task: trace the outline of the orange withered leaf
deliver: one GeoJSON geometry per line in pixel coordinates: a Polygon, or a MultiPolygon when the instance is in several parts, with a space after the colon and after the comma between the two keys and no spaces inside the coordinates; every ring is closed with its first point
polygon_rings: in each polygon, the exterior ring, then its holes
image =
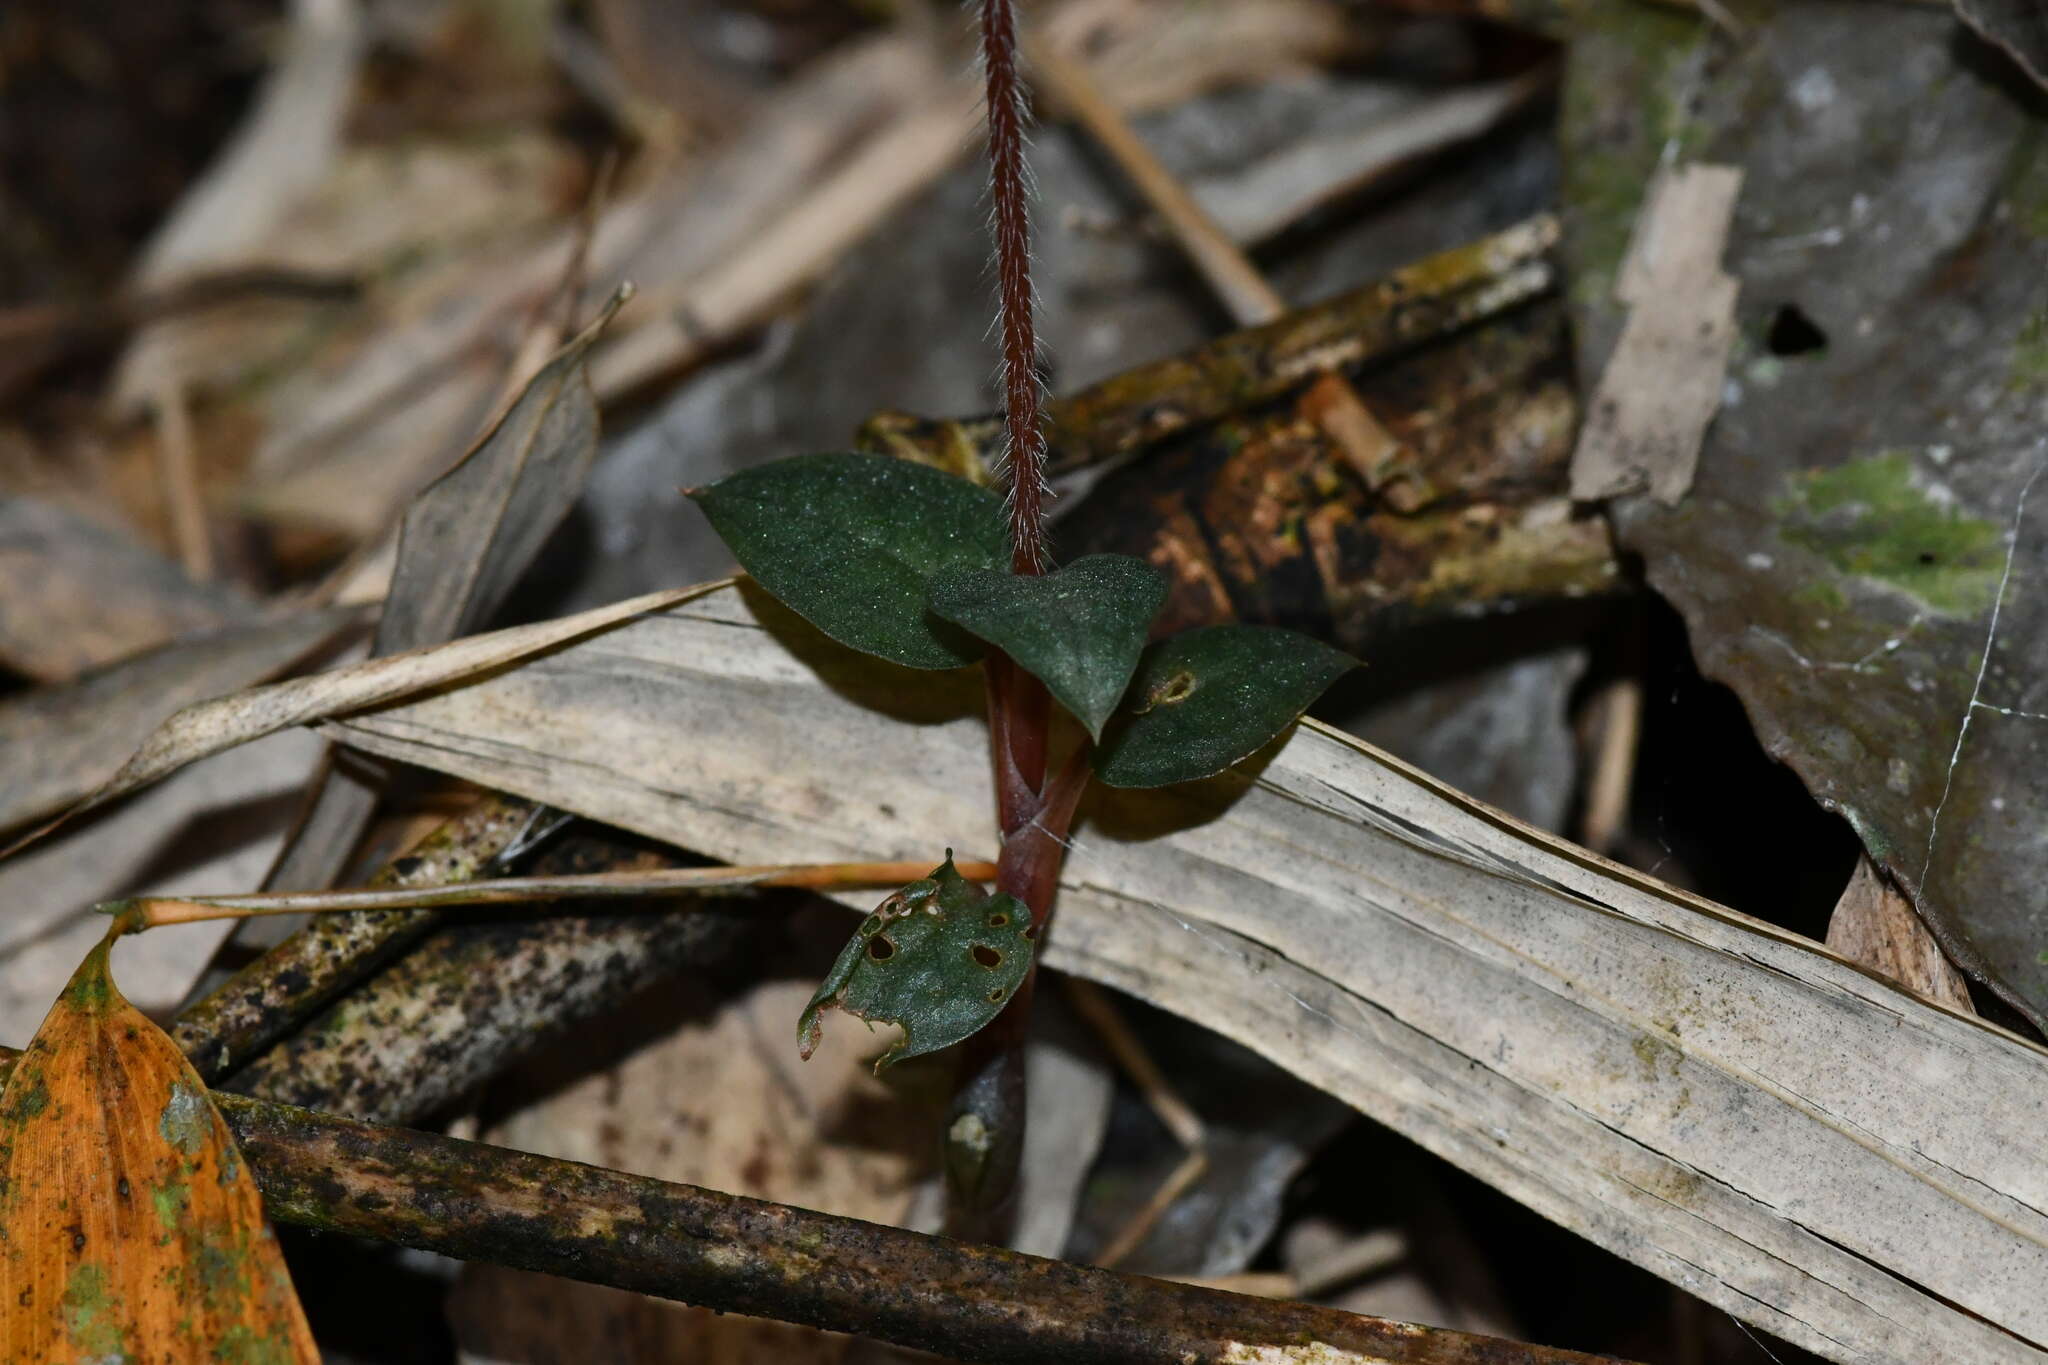
{"type": "Polygon", "coordinates": [[[108,971],[108,940],[89,953],[0,1091],[0,1362],[206,1362],[210,1365],[292,1365],[320,1360],[251,1176],[199,1079],[171,1040],[118,993],[108,971]]]}

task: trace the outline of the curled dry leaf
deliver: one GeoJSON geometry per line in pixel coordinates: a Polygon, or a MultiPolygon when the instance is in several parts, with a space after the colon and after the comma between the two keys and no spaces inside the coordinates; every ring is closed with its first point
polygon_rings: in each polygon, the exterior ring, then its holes
{"type": "Polygon", "coordinates": [[[0,1302],[0,1360],[27,1362],[171,1361],[318,1362],[319,1357],[263,1210],[258,1190],[202,1083],[173,1042],[121,996],[108,974],[108,939],[91,951],[0,1091],[0,1302]]]}
{"type": "MultiPolygon", "coordinates": [[[[414,498],[401,523],[394,570],[371,653],[381,657],[451,639],[479,627],[502,602],[580,495],[598,445],[598,413],[585,370],[585,356],[631,291],[622,286],[588,327],[558,349],[464,457],[414,498]]],[[[265,883],[270,886],[320,887],[332,884],[370,821],[383,785],[371,773],[329,773],[265,883]]]]}

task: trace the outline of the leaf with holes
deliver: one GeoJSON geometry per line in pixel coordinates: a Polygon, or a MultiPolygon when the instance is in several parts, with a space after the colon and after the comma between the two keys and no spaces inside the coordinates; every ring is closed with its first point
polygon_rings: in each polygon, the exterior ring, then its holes
{"type": "Polygon", "coordinates": [[[876,1071],[901,1059],[939,1050],[974,1034],[999,1014],[1029,973],[1033,947],[1031,914],[1023,902],[1005,893],[992,894],[959,876],[949,850],[946,862],[926,878],[909,884],[885,899],[861,925],[799,1018],[800,1053],[807,1060],[820,1042],[822,1010],[837,1007],[870,1023],[900,1023],[905,1036],[877,1060],[876,1071]]]}
{"type": "Polygon", "coordinates": [[[0,1091],[0,1303],[0,1361],[262,1361],[285,1365],[319,1359],[251,1175],[198,1077],[172,1041],[121,996],[108,975],[107,942],[90,952],[0,1091]]]}
{"type": "Polygon", "coordinates": [[[1357,659],[1307,636],[1279,628],[1227,625],[1194,629],[1150,647],[1141,661],[1124,706],[1098,753],[1096,773],[1105,784],[1121,787],[1154,787],[1211,776],[1246,758],[1281,733],[1338,678],[1358,665],[1357,659]]]}
{"type": "Polygon", "coordinates": [[[972,662],[985,652],[982,642],[928,610],[929,580],[956,569],[1006,567],[1010,555],[1000,499],[986,489],[929,467],[887,457],[856,454],[818,454],[779,460],[734,475],[690,493],[754,581],[834,639],[868,653],[919,669],[948,669],[972,662]]]}
{"type": "Polygon", "coordinates": [[[1097,738],[1123,695],[1141,656],[1150,625],[1164,603],[1167,585],[1159,570],[1132,556],[1105,554],[1086,557],[1043,577],[1021,576],[984,568],[955,569],[932,579],[931,610],[1005,651],[1016,663],[1045,683],[1050,693],[1097,738]]]}

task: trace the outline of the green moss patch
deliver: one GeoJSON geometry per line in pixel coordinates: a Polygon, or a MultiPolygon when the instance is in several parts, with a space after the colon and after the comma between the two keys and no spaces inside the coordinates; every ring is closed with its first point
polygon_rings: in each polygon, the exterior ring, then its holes
{"type": "Polygon", "coordinates": [[[1912,461],[1905,451],[1894,451],[1794,478],[1791,494],[1774,508],[1781,520],[1779,532],[1786,541],[1820,555],[1842,573],[1875,579],[1914,596],[1936,612],[1969,616],[1989,609],[1995,598],[2005,558],[1999,526],[1944,505],[1911,482],[1912,461]]]}

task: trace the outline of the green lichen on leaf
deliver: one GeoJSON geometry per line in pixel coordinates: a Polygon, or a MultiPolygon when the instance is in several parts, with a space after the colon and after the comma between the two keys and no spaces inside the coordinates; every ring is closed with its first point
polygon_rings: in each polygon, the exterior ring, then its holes
{"type": "Polygon", "coordinates": [[[1610,295],[1649,185],[1663,159],[1681,163],[1696,156],[1710,131],[1691,110],[1687,94],[1697,83],[1697,69],[1711,43],[1711,28],[1696,14],[1632,0],[1588,0],[1577,7],[1579,40],[1570,44],[1562,114],[1562,190],[1571,238],[1573,297],[1582,308],[1598,311],[1617,308],[1610,295]]]}
{"type": "Polygon", "coordinates": [[[2030,391],[2048,389],[2048,313],[2037,313],[2028,318],[2013,346],[2008,374],[2009,385],[2016,391],[2030,391]]]}
{"type": "Polygon", "coordinates": [[[1793,478],[1791,494],[1775,506],[1783,539],[1817,554],[1842,573],[1876,580],[1909,594],[1938,612],[1969,617],[1991,608],[2005,561],[2001,530],[1994,522],[1965,514],[1913,484],[1911,458],[1905,451],[1893,451],[1793,478]]]}
{"type": "Polygon", "coordinates": [[[949,851],[946,861],[928,877],[908,884],[881,902],[848,943],[799,1018],[799,1051],[807,1060],[820,1042],[822,1011],[836,1007],[867,1022],[901,1025],[904,1037],[877,1060],[876,1071],[907,1057],[937,1051],[969,1037],[999,1015],[1029,973],[1033,949],[1031,912],[1019,899],[1004,893],[990,894],[958,874],[949,851]]]}
{"type": "Polygon", "coordinates": [[[211,1107],[206,1098],[195,1088],[180,1080],[173,1084],[159,1121],[159,1130],[166,1141],[188,1156],[196,1155],[211,1137],[211,1107]]]}
{"type": "Polygon", "coordinates": [[[41,1116],[48,1108],[50,1102],[47,1086],[40,1071],[30,1072],[24,1070],[18,1085],[9,1087],[4,1107],[0,1107],[0,1121],[12,1125],[26,1122],[41,1116]]]}
{"type": "Polygon", "coordinates": [[[86,1360],[128,1363],[135,1359],[127,1347],[118,1298],[111,1291],[105,1271],[98,1265],[89,1262],[77,1265],[68,1279],[62,1305],[65,1333],[69,1344],[86,1360]]]}
{"type": "Polygon", "coordinates": [[[276,1334],[260,1334],[245,1324],[237,1324],[228,1331],[213,1349],[213,1358],[221,1365],[291,1365],[294,1359],[291,1342],[276,1334]]]}

